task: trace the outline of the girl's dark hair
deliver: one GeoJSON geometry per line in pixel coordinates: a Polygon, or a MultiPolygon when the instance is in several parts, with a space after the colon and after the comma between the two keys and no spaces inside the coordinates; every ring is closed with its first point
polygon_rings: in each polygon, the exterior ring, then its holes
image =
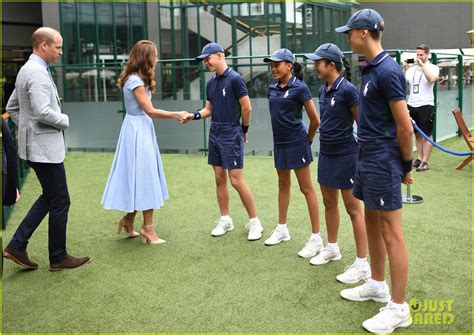
{"type": "Polygon", "coordinates": [[[351,75],[351,66],[347,59],[344,56],[343,60],[343,64],[345,69],[344,74],[345,79],[350,82],[352,82],[351,75]]]}
{"type": "Polygon", "coordinates": [[[303,80],[304,76],[304,72],[305,68],[302,64],[295,62],[292,69],[294,76],[300,80],[303,80]]]}
{"type": "Polygon", "coordinates": [[[352,82],[351,75],[351,68],[350,64],[346,58],[343,58],[343,63],[333,61],[325,59],[324,60],[326,64],[330,64],[332,62],[335,64],[336,69],[338,72],[342,72],[342,67],[343,65],[345,69],[344,72],[344,76],[347,81],[352,82]]]}

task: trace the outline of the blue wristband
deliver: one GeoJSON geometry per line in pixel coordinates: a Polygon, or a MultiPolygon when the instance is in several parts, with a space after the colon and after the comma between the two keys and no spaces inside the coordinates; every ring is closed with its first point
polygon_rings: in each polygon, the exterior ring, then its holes
{"type": "Polygon", "coordinates": [[[201,118],[201,113],[199,112],[194,112],[193,120],[200,120],[201,118]]]}
{"type": "Polygon", "coordinates": [[[242,131],[244,134],[248,132],[249,126],[242,125],[241,128],[242,126],[242,131]]]}

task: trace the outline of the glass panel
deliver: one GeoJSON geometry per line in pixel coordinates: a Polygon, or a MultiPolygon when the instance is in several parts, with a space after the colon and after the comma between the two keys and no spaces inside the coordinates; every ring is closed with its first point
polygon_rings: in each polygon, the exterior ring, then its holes
{"type": "Polygon", "coordinates": [[[116,44],[117,50],[117,54],[127,54],[130,49],[131,49],[131,45],[129,45],[129,40],[128,17],[128,4],[124,3],[114,3],[115,10],[116,32],[117,39],[116,44]]]}
{"type": "Polygon", "coordinates": [[[130,4],[130,12],[126,3],[99,2],[95,3],[63,2],[61,6],[62,33],[64,38],[64,54],[65,74],[64,89],[67,93],[67,101],[117,101],[121,99],[121,93],[116,84],[118,77],[121,72],[123,62],[128,59],[128,54],[133,44],[137,41],[144,38],[145,26],[146,21],[144,17],[144,4],[130,4]],[[77,31],[77,24],[76,17],[79,21],[79,31],[77,31]],[[114,31],[114,20],[116,24],[116,31],[114,31]],[[128,26],[131,20],[132,27],[128,26]]]}
{"type": "Polygon", "coordinates": [[[457,125],[451,112],[452,108],[458,105],[458,68],[457,70],[458,62],[456,59],[442,59],[443,55],[438,55],[438,62],[437,64],[440,70],[438,82],[438,104],[436,110],[436,136],[438,141],[457,132],[457,125]]]}
{"type": "Polygon", "coordinates": [[[78,7],[80,27],[80,46],[81,58],[83,63],[92,63],[95,61],[96,47],[95,22],[94,13],[94,3],[81,3],[78,7]]]}
{"type": "Polygon", "coordinates": [[[61,31],[63,38],[63,50],[64,54],[63,59],[66,64],[73,64],[79,62],[79,51],[76,30],[76,5],[71,2],[65,2],[60,4],[62,19],[63,26],[61,31]]]}
{"type": "Polygon", "coordinates": [[[472,122],[472,82],[473,78],[472,77],[473,59],[464,59],[463,76],[463,104],[462,109],[463,113],[463,117],[468,127],[472,127],[473,123],[472,122]]]}
{"type": "Polygon", "coordinates": [[[143,16],[143,5],[141,4],[130,4],[130,10],[132,29],[132,45],[133,45],[138,41],[144,38],[144,32],[145,28],[144,23],[146,23],[146,21],[144,17],[143,16]]]}
{"type": "MultiPolygon", "coordinates": [[[[68,148],[75,150],[88,149],[114,151],[122,123],[123,115],[116,112],[122,109],[121,103],[117,102],[90,102],[88,103],[65,103],[63,107],[67,110],[71,121],[71,126],[65,134],[68,148]]],[[[195,153],[202,152],[207,146],[207,138],[209,131],[209,122],[191,122],[184,127],[174,120],[160,120],[155,119],[154,124],[159,145],[161,152],[178,152],[195,153]]],[[[272,128],[267,98],[257,98],[252,100],[252,105],[255,112],[252,116],[252,126],[249,131],[251,141],[245,145],[245,155],[271,155],[273,150],[272,128]]],[[[170,110],[184,110],[193,111],[203,107],[201,100],[181,100],[177,101],[152,101],[155,107],[170,110]]],[[[319,150],[319,142],[317,138],[311,147],[314,154],[319,150]]],[[[304,123],[309,123],[306,113],[304,113],[304,123]]],[[[316,106],[318,101],[314,99],[316,106]]]]}
{"type": "Polygon", "coordinates": [[[99,42],[98,40],[100,54],[105,54],[114,55],[114,38],[112,8],[112,3],[98,3],[96,8],[98,13],[97,17],[98,21],[99,29],[99,42]]]}

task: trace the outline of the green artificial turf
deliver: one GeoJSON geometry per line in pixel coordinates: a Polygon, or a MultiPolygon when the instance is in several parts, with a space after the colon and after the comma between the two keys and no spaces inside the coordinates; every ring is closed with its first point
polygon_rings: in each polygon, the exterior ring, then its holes
{"type": "MultiPolygon", "coordinates": [[[[77,256],[91,255],[92,263],[79,269],[54,273],[48,272],[47,235],[47,219],[36,231],[28,247],[29,256],[41,265],[37,271],[23,271],[10,261],[5,261],[3,277],[3,332],[10,332],[352,332],[363,332],[361,323],[376,313],[383,304],[372,302],[355,303],[341,299],[338,291],[349,286],[337,282],[334,277],[355,259],[355,249],[350,222],[342,207],[339,243],[344,258],[340,261],[316,267],[296,255],[309,236],[310,228],[306,204],[294,177],[288,222],[292,240],[273,247],[263,246],[263,240],[252,242],[246,240],[246,214],[235,190],[231,191],[231,214],[237,229],[219,238],[209,236],[215,221],[219,216],[212,169],[208,166],[206,157],[186,155],[162,155],[170,196],[163,208],[154,214],[157,231],[168,243],[156,246],[142,245],[139,239],[130,239],[114,234],[120,213],[102,209],[100,201],[113,157],[111,153],[68,153],[65,161],[72,204],[69,212],[68,247],[70,253],[77,256]]],[[[463,158],[448,155],[434,149],[428,173],[414,173],[416,180],[411,192],[425,197],[424,203],[404,206],[403,223],[410,256],[408,299],[453,300],[452,313],[455,319],[451,325],[414,325],[396,332],[472,332],[471,260],[472,252],[472,218],[471,165],[460,172],[454,168],[463,158]]],[[[277,223],[277,180],[272,157],[245,157],[245,176],[256,200],[258,215],[264,226],[264,238],[268,237],[277,223]]],[[[3,236],[5,245],[41,190],[35,174],[31,171],[23,189],[21,201],[16,205],[3,236]]],[[[451,149],[465,151],[466,147],[462,139],[456,138],[442,143],[451,149]]],[[[327,238],[320,193],[318,189],[323,240],[327,238]]],[[[313,177],[316,181],[316,164],[312,164],[313,177]]],[[[143,218],[139,215],[136,222],[137,229],[143,218]]]]}

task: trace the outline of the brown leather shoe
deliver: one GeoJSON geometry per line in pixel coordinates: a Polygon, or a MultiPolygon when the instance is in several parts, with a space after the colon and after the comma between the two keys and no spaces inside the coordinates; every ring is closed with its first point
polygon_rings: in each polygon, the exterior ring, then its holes
{"type": "Polygon", "coordinates": [[[7,246],[4,250],[3,253],[3,257],[9,259],[18,264],[26,269],[36,269],[38,268],[38,264],[30,260],[26,251],[23,251],[12,248],[7,246]]]}
{"type": "Polygon", "coordinates": [[[79,267],[86,264],[90,263],[91,261],[90,257],[83,257],[77,258],[70,255],[67,255],[67,257],[61,261],[57,263],[53,264],[50,264],[50,271],[59,271],[67,269],[71,269],[79,267]]]}

